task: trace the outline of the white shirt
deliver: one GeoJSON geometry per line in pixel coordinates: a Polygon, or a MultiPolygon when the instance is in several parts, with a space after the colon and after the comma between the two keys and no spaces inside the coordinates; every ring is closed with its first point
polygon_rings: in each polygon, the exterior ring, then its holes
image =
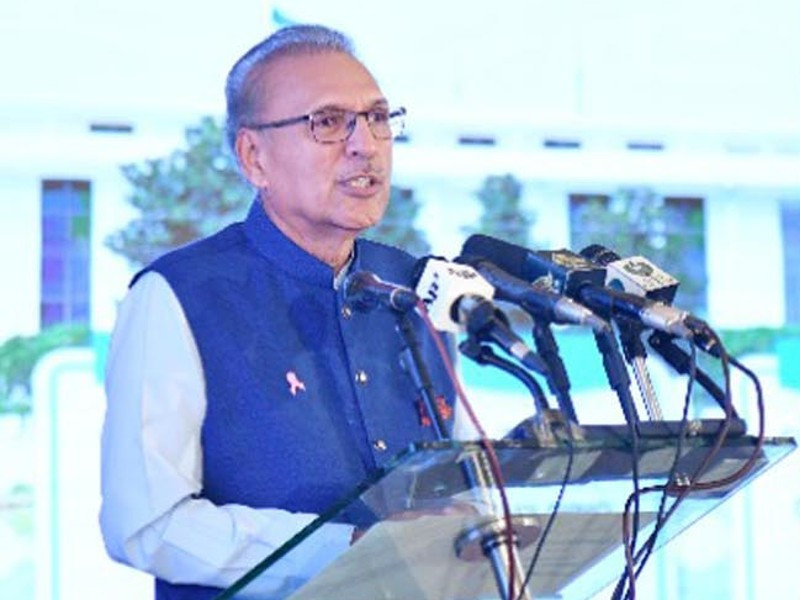
{"type": "MultiPolygon", "coordinates": [[[[122,302],[112,337],[106,369],[107,410],[102,435],[102,501],[100,523],[108,553],[117,560],[170,582],[228,587],[318,516],[306,513],[293,513],[278,509],[258,509],[236,504],[217,505],[198,496],[202,489],[202,453],[200,437],[206,405],[204,379],[199,353],[182,309],[174,293],[161,275],[150,272],[140,278],[122,302]]],[[[262,583],[265,588],[279,587],[284,576],[309,577],[348,548],[353,527],[345,524],[325,524],[315,535],[316,543],[279,571],[271,568],[262,583]]]]}

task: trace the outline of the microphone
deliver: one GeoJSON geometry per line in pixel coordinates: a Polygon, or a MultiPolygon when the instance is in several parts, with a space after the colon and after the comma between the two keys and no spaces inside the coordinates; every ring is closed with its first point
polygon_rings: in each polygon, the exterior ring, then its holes
{"type": "MultiPolygon", "coordinates": [[[[671,304],[677,292],[679,281],[647,259],[640,256],[621,258],[616,252],[598,244],[593,244],[581,250],[580,255],[607,267],[606,285],[613,289],[621,289],[634,296],[651,300],[658,304],[671,304]]],[[[653,329],[672,334],[685,339],[689,339],[704,351],[719,359],[721,351],[719,339],[708,323],[703,320],[677,308],[672,309],[682,314],[682,322],[689,331],[689,335],[682,335],[678,332],[650,325],[653,329]]]]}
{"type": "Polygon", "coordinates": [[[511,274],[538,285],[544,286],[575,299],[601,315],[629,318],[644,325],[682,338],[689,339],[706,329],[700,320],[683,311],[665,304],[605,286],[606,270],[592,263],[582,256],[565,249],[550,251],[532,251],[498,239],[479,234],[475,234],[469,237],[462,248],[463,253],[483,256],[511,274]]]}
{"type": "Polygon", "coordinates": [[[414,308],[419,298],[413,290],[404,286],[384,281],[373,273],[366,271],[356,271],[346,277],[343,287],[345,301],[350,302],[357,310],[368,311],[373,309],[379,304],[403,314],[414,308]]]}
{"type": "Polygon", "coordinates": [[[505,316],[490,300],[494,294],[494,288],[472,266],[453,263],[438,258],[426,257],[419,260],[416,269],[419,274],[415,288],[417,294],[426,306],[432,323],[437,329],[455,333],[466,331],[480,340],[494,342],[525,366],[539,373],[546,373],[547,367],[540,357],[533,353],[511,329],[505,316]]]}
{"type": "Polygon", "coordinates": [[[507,272],[484,258],[470,255],[461,255],[454,260],[459,263],[470,265],[495,288],[495,298],[518,305],[535,318],[540,318],[548,322],[565,323],[584,325],[596,330],[609,327],[607,323],[596,315],[591,310],[567,297],[540,286],[533,285],[507,272]]]}
{"type": "Polygon", "coordinates": [[[569,393],[570,383],[564,364],[559,355],[558,347],[549,325],[551,322],[587,325],[595,331],[610,331],[610,325],[583,306],[566,297],[546,289],[537,287],[504,271],[489,261],[479,257],[463,255],[455,259],[459,263],[468,264],[474,268],[494,286],[496,298],[516,304],[521,307],[532,317],[534,322],[532,333],[537,353],[548,366],[547,383],[556,397],[561,411],[569,421],[577,423],[578,419],[569,393]]]}
{"type": "Polygon", "coordinates": [[[625,258],[620,257],[616,252],[599,244],[592,244],[580,250],[579,254],[591,261],[606,268],[606,276],[605,285],[632,294],[668,304],[673,302],[679,285],[679,281],[643,256],[636,256],[625,258]]]}

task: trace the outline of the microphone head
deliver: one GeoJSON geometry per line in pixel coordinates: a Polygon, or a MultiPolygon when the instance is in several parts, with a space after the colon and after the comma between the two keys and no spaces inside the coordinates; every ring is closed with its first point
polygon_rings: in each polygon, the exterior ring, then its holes
{"type": "Polygon", "coordinates": [[[593,244],[581,250],[580,254],[595,263],[606,267],[606,274],[605,285],[631,294],[666,303],[671,304],[676,294],[679,281],[642,256],[623,258],[608,248],[599,244],[593,244]]]}
{"type": "Polygon", "coordinates": [[[678,280],[658,267],[642,255],[620,259],[609,264],[607,267],[606,286],[615,287],[632,294],[644,297],[667,304],[671,304],[675,297],[679,284],[678,280]]]}
{"type": "Polygon", "coordinates": [[[352,303],[353,307],[362,312],[369,312],[378,306],[378,299],[376,295],[367,292],[368,288],[375,280],[375,276],[367,271],[356,271],[347,275],[343,283],[343,291],[345,299],[352,303]]]}
{"type": "Polygon", "coordinates": [[[414,308],[418,299],[417,295],[410,289],[404,286],[386,282],[373,273],[366,271],[356,271],[347,275],[343,284],[344,297],[358,310],[367,312],[382,304],[391,309],[400,312],[406,312],[414,308]]]}
{"type": "Polygon", "coordinates": [[[592,244],[579,251],[579,254],[590,261],[601,266],[606,266],[613,262],[621,259],[620,255],[605,246],[598,244],[592,244]]]}
{"type": "Polygon", "coordinates": [[[531,251],[511,243],[481,234],[473,234],[466,239],[459,254],[463,257],[474,257],[487,260],[508,273],[525,280],[532,281],[526,275],[527,271],[526,262],[531,251]]]}
{"type": "Polygon", "coordinates": [[[493,297],[494,288],[470,266],[452,263],[439,258],[425,257],[419,260],[415,269],[419,274],[415,288],[417,294],[426,306],[432,323],[439,330],[457,333],[465,329],[459,321],[457,310],[459,298],[466,295],[479,296],[489,299],[493,297]]]}
{"type": "Polygon", "coordinates": [[[468,238],[462,248],[462,255],[468,256],[472,255],[484,258],[508,273],[538,287],[561,294],[572,295],[582,285],[603,285],[605,278],[605,271],[582,256],[565,249],[550,251],[533,251],[486,235],[476,234],[468,238]]]}

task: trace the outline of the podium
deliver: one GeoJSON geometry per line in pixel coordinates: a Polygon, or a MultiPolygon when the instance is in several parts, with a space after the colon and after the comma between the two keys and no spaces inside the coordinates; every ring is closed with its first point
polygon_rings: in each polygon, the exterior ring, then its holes
{"type": "MultiPolygon", "coordinates": [[[[416,443],[268,557],[222,594],[217,600],[289,598],[293,600],[484,600],[501,598],[496,573],[481,547],[487,533],[504,523],[497,489],[475,486],[473,477],[466,475],[473,465],[485,459],[485,448],[477,442],[446,442],[416,443]],[[366,532],[351,548],[327,551],[331,523],[357,523],[366,532]]],[[[689,436],[680,438],[677,424],[660,423],[643,432],[634,449],[625,426],[584,426],[582,439],[544,444],[536,438],[492,442],[503,476],[517,541],[519,562],[524,573],[538,552],[527,590],[533,598],[587,599],[619,577],[625,568],[622,532],[624,504],[634,489],[632,476],[635,455],[640,488],[664,484],[669,473],[693,474],[715,446],[720,421],[698,421],[689,436]],[[546,527],[563,486],[563,496],[550,528],[546,527]]],[[[704,516],[796,448],[793,438],[766,438],[760,446],[757,439],[744,433],[744,426],[728,435],[711,460],[699,481],[719,480],[738,471],[753,455],[756,459],[745,476],[724,487],[687,493],[657,535],[656,549],[704,516]]],[[[656,525],[662,493],[649,493],[640,496],[638,541],[642,543],[656,525]]]]}

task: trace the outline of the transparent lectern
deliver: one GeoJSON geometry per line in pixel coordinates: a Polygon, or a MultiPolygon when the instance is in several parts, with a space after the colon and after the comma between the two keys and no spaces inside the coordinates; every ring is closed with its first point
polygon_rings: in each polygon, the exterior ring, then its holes
{"type": "MultiPolygon", "coordinates": [[[[412,445],[373,478],[363,483],[338,505],[320,517],[219,596],[219,600],[289,598],[293,600],[484,600],[504,597],[486,545],[503,521],[497,489],[476,485],[471,470],[486,459],[482,444],[445,441],[412,445]],[[363,536],[348,549],[325,556],[325,525],[336,522],[369,524],[363,536]],[[273,575],[304,572],[303,577],[273,575]]],[[[640,488],[664,484],[669,473],[692,474],[715,447],[720,421],[697,421],[688,436],[679,436],[676,424],[657,423],[644,430],[634,449],[625,427],[588,426],[579,440],[544,443],[536,438],[493,442],[503,477],[515,531],[519,565],[525,571],[538,553],[526,592],[535,598],[588,598],[621,575],[625,564],[622,539],[623,508],[633,489],[634,455],[640,488]],[[563,497],[549,530],[546,526],[563,485],[563,497]]],[[[723,488],[687,494],[659,532],[656,548],[671,539],[795,449],[797,443],[790,438],[757,439],[733,428],[712,458],[701,480],[719,480],[738,471],[752,457],[756,458],[746,476],[723,488]]],[[[656,526],[662,494],[652,493],[640,496],[638,538],[641,542],[656,526]]]]}

